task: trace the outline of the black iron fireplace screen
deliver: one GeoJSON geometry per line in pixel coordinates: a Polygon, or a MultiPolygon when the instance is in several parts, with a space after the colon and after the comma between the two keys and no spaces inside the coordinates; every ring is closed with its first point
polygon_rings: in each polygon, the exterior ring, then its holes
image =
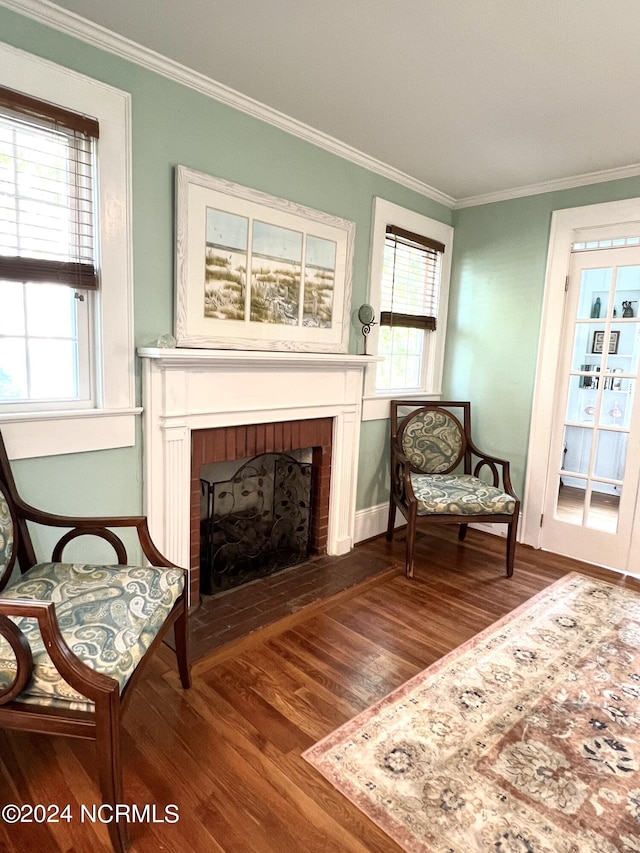
{"type": "Polygon", "coordinates": [[[201,593],[212,594],[251,581],[305,561],[309,554],[309,530],[312,464],[299,462],[290,455],[269,453],[257,456],[242,465],[230,480],[215,482],[201,478],[201,486],[205,504],[205,516],[201,521],[200,551],[201,593]]]}

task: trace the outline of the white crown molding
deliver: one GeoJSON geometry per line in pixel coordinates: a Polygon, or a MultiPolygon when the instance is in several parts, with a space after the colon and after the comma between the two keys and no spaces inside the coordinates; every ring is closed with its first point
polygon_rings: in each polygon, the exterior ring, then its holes
{"type": "Polygon", "coordinates": [[[278,128],[342,158],[391,180],[449,208],[453,207],[455,199],[415,178],[356,149],[328,135],[185,66],[45,0],[0,0],[0,5],[126,60],[130,61],[278,128]]]}
{"type": "Polygon", "coordinates": [[[628,166],[577,175],[565,178],[557,179],[513,189],[478,195],[457,200],[453,205],[454,210],[494,203],[528,196],[570,189],[600,183],[619,180],[640,175],[640,164],[633,164],[628,166]]]}

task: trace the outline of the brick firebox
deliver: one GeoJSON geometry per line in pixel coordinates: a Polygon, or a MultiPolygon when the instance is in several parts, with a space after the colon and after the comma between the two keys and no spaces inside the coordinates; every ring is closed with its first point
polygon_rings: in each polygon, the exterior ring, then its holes
{"type": "Polygon", "coordinates": [[[283,453],[312,448],[312,470],[310,536],[310,550],[313,555],[325,554],[327,549],[333,417],[233,426],[193,430],[191,434],[190,548],[191,583],[192,603],[199,600],[200,552],[200,523],[201,465],[247,459],[263,453],[283,453]]]}

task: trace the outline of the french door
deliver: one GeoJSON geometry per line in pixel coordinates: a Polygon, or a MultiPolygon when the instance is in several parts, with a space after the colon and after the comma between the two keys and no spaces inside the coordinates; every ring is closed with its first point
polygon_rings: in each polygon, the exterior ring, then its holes
{"type": "Polygon", "coordinates": [[[640,248],[636,246],[572,252],[567,288],[561,345],[553,408],[550,452],[541,525],[541,548],[624,571],[628,570],[637,508],[640,471],[640,419],[636,400],[640,350],[640,248]]]}

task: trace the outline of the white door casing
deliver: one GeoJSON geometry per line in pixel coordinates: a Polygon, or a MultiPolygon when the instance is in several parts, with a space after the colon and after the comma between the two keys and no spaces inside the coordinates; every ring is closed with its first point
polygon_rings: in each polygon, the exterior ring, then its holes
{"type": "Polygon", "coordinates": [[[637,308],[640,297],[640,246],[634,246],[579,251],[572,254],[566,302],[563,338],[558,366],[541,544],[543,549],[623,571],[627,571],[632,527],[635,515],[640,472],[639,407],[634,403],[640,348],[640,324],[637,308]]]}
{"type": "MultiPolygon", "coordinates": [[[[565,316],[565,288],[571,260],[571,246],[573,242],[617,236],[640,236],[640,198],[623,201],[557,211],[552,216],[538,363],[534,395],[525,492],[522,542],[536,548],[544,547],[541,524],[545,503],[551,500],[547,483],[547,473],[551,465],[557,468],[552,442],[554,418],[557,414],[559,389],[558,382],[566,383],[566,376],[557,369],[563,359],[567,360],[566,347],[571,348],[573,342],[563,342],[562,335],[565,316]]],[[[631,533],[631,551],[640,543],[640,533],[631,533]]],[[[596,563],[598,558],[588,554],[582,558],[596,563]]],[[[575,540],[576,528],[572,532],[575,540]]],[[[566,548],[562,553],[570,553],[566,548]]]]}

